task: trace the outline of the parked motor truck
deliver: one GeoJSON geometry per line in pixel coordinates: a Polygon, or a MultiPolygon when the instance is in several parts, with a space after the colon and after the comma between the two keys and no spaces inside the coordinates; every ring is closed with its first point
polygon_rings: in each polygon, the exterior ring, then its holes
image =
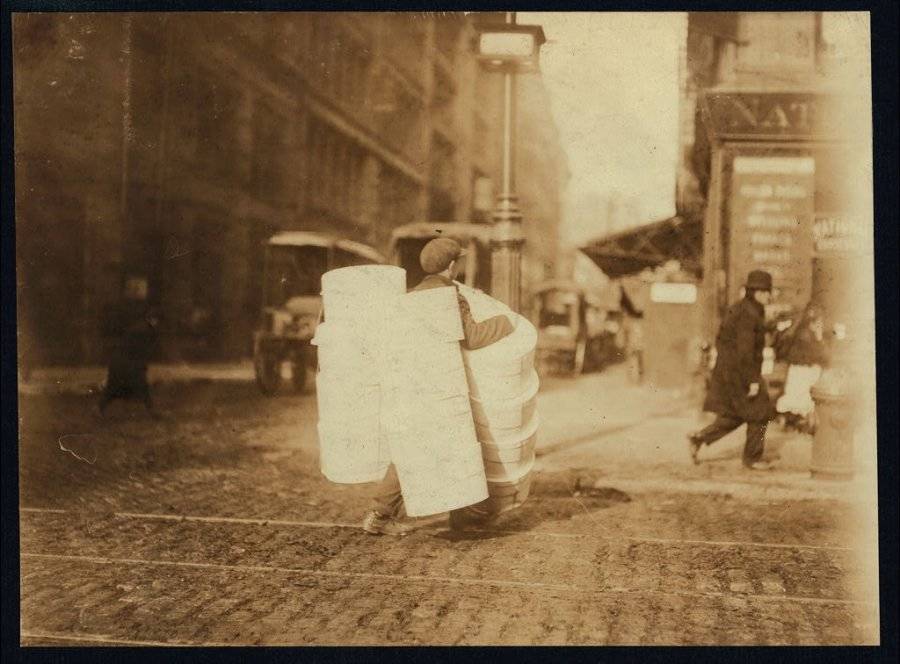
{"type": "Polygon", "coordinates": [[[297,391],[302,391],[306,381],[307,369],[316,366],[315,349],[310,343],[322,314],[321,277],[326,271],[347,266],[385,263],[383,256],[365,244],[318,233],[298,231],[279,232],[269,239],[265,248],[263,305],[260,325],[254,334],[254,366],[257,383],[262,392],[268,395],[276,395],[285,380],[289,380],[297,391]]]}
{"type": "Polygon", "coordinates": [[[588,345],[588,330],[586,316],[587,308],[584,292],[576,283],[559,280],[551,280],[538,285],[535,289],[533,301],[533,321],[538,331],[537,354],[538,365],[544,369],[551,366],[555,369],[563,368],[573,375],[583,373],[588,345]]]}
{"type": "Polygon", "coordinates": [[[537,353],[539,364],[544,370],[551,369],[575,375],[594,370],[600,370],[623,359],[624,343],[621,312],[617,301],[609,290],[584,288],[574,281],[555,279],[542,282],[535,286],[532,302],[531,319],[538,331],[537,353]]]}

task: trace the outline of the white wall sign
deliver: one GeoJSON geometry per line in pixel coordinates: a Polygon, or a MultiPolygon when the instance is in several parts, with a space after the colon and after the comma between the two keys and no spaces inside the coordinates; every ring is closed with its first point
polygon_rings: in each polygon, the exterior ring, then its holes
{"type": "Polygon", "coordinates": [[[689,283],[678,283],[656,282],[651,285],[650,294],[651,301],[659,303],[686,304],[691,304],[696,302],[697,298],[697,285],[689,283]]]}

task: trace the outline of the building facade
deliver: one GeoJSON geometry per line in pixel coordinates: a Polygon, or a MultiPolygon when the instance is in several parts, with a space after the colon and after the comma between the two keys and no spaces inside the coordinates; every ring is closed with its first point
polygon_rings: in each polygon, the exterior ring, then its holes
{"type": "MultiPolygon", "coordinates": [[[[162,312],[160,360],[224,359],[248,355],[262,299],[263,242],[277,230],[320,231],[364,242],[387,254],[391,229],[407,222],[487,219],[484,190],[498,180],[501,90],[497,78],[480,70],[472,53],[473,24],[464,14],[347,13],[17,14],[13,22],[17,259],[20,343],[37,364],[93,362],[101,358],[99,322],[104,306],[118,296],[120,274],[147,275],[151,301],[162,312]]],[[[541,177],[551,183],[533,203],[547,229],[537,233],[543,241],[558,233],[558,217],[547,206],[555,174],[541,177]]],[[[541,244],[540,261],[553,260],[541,244]]]]}
{"type": "MultiPolygon", "coordinates": [[[[848,129],[853,126],[848,99],[857,93],[843,86],[823,34],[823,14],[813,12],[688,13],[686,41],[682,63],[681,108],[682,163],[679,175],[677,205],[681,217],[703,220],[703,270],[704,316],[707,337],[712,338],[723,310],[736,299],[748,271],[762,268],[773,274],[776,286],[773,309],[800,310],[813,300],[828,305],[832,317],[838,316],[837,292],[846,286],[846,276],[836,263],[833,248],[858,231],[871,228],[869,219],[852,219],[848,207],[854,196],[848,189],[848,129]]],[[[856,122],[871,122],[870,118],[859,117],[856,122]]]]}

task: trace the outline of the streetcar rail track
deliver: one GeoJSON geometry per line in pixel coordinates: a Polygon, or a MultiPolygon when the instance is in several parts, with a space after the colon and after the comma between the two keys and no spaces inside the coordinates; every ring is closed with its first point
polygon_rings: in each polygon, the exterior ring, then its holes
{"type": "MultiPolygon", "coordinates": [[[[700,545],[726,547],[770,548],[853,552],[855,548],[843,546],[790,543],[689,539],[624,536],[600,536],[590,533],[564,533],[541,530],[521,530],[509,529],[473,528],[469,531],[485,534],[512,535],[566,539],[601,539],[607,541],[621,541],[676,545],[700,545]]],[[[227,523],[248,525],[298,527],[329,529],[341,528],[359,529],[359,523],[230,517],[127,512],[105,512],[104,516],[111,514],[115,518],[171,521],[176,522],[227,523]]],[[[51,508],[21,507],[20,512],[36,514],[80,515],[86,516],[91,513],[51,508]]],[[[424,522],[417,530],[425,531],[443,529],[437,524],[445,522],[443,518],[424,522]]]]}
{"type": "Polygon", "coordinates": [[[578,585],[481,578],[343,571],[261,565],[247,565],[200,562],[60,554],[30,553],[22,552],[23,559],[64,561],[100,565],[121,565],[186,568],[230,572],[282,574],[320,577],[415,583],[480,586],[540,591],[555,591],[599,596],[610,595],[652,595],[664,597],[715,599],[740,599],[752,601],[821,605],[859,606],[876,606],[877,602],[839,598],[820,598],[800,596],[706,591],[702,592],[653,590],[649,589],[615,588],[597,589],[578,585]]]}

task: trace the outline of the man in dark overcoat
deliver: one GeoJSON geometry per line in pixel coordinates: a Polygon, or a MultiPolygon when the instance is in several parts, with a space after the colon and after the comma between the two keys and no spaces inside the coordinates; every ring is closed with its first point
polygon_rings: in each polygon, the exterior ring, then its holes
{"type": "Polygon", "coordinates": [[[710,445],[743,424],[747,425],[746,440],[742,455],[744,467],[754,470],[764,470],[771,467],[762,460],[766,427],[774,414],[767,387],[761,373],[766,328],[764,306],[771,300],[772,276],[763,270],[754,270],[748,275],[743,299],[731,307],[722,321],[716,341],[717,357],[703,410],[716,413],[716,420],[704,429],[688,435],[692,459],[696,464],[699,450],[705,445],[710,445]]]}
{"type": "MultiPolygon", "coordinates": [[[[461,344],[466,349],[473,350],[487,346],[509,335],[514,330],[510,321],[505,315],[497,315],[477,323],[472,316],[468,302],[453,282],[457,269],[457,261],[465,255],[458,243],[450,238],[438,238],[427,242],[420,255],[420,263],[427,276],[411,290],[417,291],[450,286],[456,290],[464,334],[461,344]]],[[[364,519],[363,528],[369,534],[405,535],[410,529],[397,519],[403,507],[401,490],[395,467],[391,464],[385,477],[380,483],[371,510],[364,519]]],[[[451,527],[460,527],[474,521],[485,521],[492,516],[481,504],[451,512],[451,527]]]]}

